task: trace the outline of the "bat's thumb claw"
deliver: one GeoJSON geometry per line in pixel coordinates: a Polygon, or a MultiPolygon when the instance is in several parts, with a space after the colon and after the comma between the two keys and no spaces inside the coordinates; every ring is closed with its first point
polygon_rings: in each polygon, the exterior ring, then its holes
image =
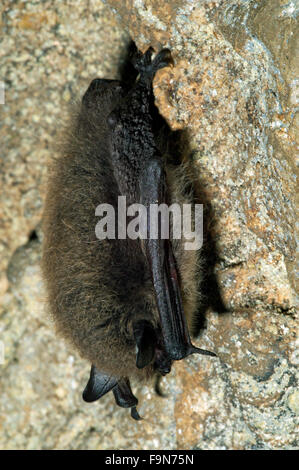
{"type": "Polygon", "coordinates": [[[191,346],[190,354],[194,354],[195,353],[203,355],[213,356],[214,357],[218,357],[216,356],[218,355],[213,352],[199,348],[195,347],[196,346],[191,346]]]}

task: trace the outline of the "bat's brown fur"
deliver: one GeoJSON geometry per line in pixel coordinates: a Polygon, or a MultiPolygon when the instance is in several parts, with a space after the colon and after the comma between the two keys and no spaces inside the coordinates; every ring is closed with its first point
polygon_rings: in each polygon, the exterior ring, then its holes
{"type": "MultiPolygon", "coordinates": [[[[125,375],[142,377],[150,373],[149,368],[140,370],[135,367],[136,358],[135,347],[132,338],[132,320],[144,318],[155,324],[159,321],[150,275],[141,249],[136,253],[136,242],[130,251],[130,240],[121,241],[122,260],[119,259],[119,253],[115,253],[110,240],[98,240],[95,235],[95,226],[98,220],[95,216],[95,208],[102,202],[114,202],[114,195],[109,194],[109,178],[111,178],[105,162],[108,152],[103,144],[105,129],[99,127],[91,114],[86,117],[89,127],[88,136],[77,131],[77,117],[72,119],[63,146],[61,155],[51,163],[44,213],[44,244],[42,266],[47,288],[50,311],[61,334],[73,343],[83,356],[98,367],[102,371],[118,377],[125,375]],[[98,144],[100,140],[102,144],[102,155],[98,153],[98,144]]],[[[198,254],[193,251],[187,251],[182,248],[183,240],[174,240],[173,247],[181,279],[182,294],[185,313],[190,327],[192,327],[192,318],[197,309],[198,299],[198,254]]],[[[179,167],[168,166],[167,175],[171,197],[171,202],[186,203],[188,199],[185,192],[186,176],[183,166],[179,167]]]]}
{"type": "MultiPolygon", "coordinates": [[[[101,97],[101,108],[86,109],[82,107],[74,112],[59,155],[51,162],[43,224],[44,238],[42,268],[48,294],[49,308],[59,333],[76,347],[82,356],[92,363],[102,372],[117,378],[125,376],[143,379],[152,374],[152,366],[136,369],[136,352],[132,329],[132,322],[141,319],[148,320],[153,326],[157,326],[159,319],[150,273],[139,242],[130,240],[97,240],[95,233],[95,227],[98,220],[94,212],[99,203],[109,203],[116,206],[118,194],[111,190],[115,185],[114,177],[108,161],[109,153],[106,118],[112,110],[111,106],[121,98],[121,92],[107,89],[107,98],[101,97]],[[113,100],[109,94],[115,93],[113,100]]],[[[183,240],[174,240],[173,248],[181,281],[182,298],[190,329],[198,304],[198,281],[199,275],[198,252],[184,250],[182,246],[183,240]]],[[[168,164],[166,168],[167,180],[172,202],[187,203],[190,199],[185,189],[187,179],[185,166],[172,166],[168,164]]]]}

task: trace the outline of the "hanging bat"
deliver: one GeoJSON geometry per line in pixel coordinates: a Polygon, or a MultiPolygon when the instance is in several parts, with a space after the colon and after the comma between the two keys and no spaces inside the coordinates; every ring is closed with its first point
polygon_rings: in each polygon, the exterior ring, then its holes
{"type": "MultiPolygon", "coordinates": [[[[195,347],[191,342],[188,327],[198,307],[198,287],[197,252],[184,250],[182,240],[163,239],[160,233],[157,239],[134,239],[118,237],[118,230],[114,239],[97,239],[95,232],[96,221],[95,210],[100,203],[111,204],[118,218],[118,196],[126,196],[126,204],[140,203],[147,208],[152,204],[171,203],[185,204],[191,200],[184,190],[186,177],[183,166],[174,166],[167,162],[163,121],[154,104],[152,81],[157,70],[172,64],[170,50],[162,49],[152,61],[153,49],[149,48],[145,54],[136,53],[134,65],[139,74],[132,85],[115,80],[93,79],[83,98],[79,108],[73,117],[61,154],[51,165],[44,215],[44,241],[42,267],[48,294],[50,311],[59,332],[76,347],[82,356],[92,363],[90,377],[83,393],[83,399],[88,402],[95,401],[112,390],[118,406],[131,408],[131,417],[140,419],[136,406],[138,402],[131,389],[130,379],[147,380],[154,374],[166,375],[170,372],[172,363],[194,353],[216,356],[211,352],[195,347]]],[[[150,234],[151,218],[147,217],[147,229],[150,234]]]]}

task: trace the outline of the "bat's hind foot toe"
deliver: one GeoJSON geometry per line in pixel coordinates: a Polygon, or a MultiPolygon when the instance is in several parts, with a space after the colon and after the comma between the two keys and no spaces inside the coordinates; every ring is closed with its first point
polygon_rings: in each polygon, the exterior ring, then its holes
{"type": "Polygon", "coordinates": [[[143,55],[137,53],[133,60],[133,64],[136,69],[140,74],[140,79],[148,79],[152,80],[156,72],[160,69],[174,64],[173,60],[171,56],[171,53],[169,49],[163,49],[157,54],[152,61],[152,55],[154,51],[151,46],[143,55]]]}
{"type": "Polygon", "coordinates": [[[166,49],[163,49],[157,54],[152,63],[152,67],[154,71],[154,73],[158,70],[165,67],[172,65],[174,65],[174,62],[172,58],[171,53],[169,49],[165,48],[166,49]]]}

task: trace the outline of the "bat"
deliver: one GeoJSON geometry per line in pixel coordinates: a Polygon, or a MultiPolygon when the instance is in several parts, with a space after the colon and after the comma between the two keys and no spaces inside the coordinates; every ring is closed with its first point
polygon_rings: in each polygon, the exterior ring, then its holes
{"type": "MultiPolygon", "coordinates": [[[[163,238],[160,231],[157,238],[132,238],[118,236],[122,230],[117,225],[114,237],[98,239],[95,232],[97,220],[96,209],[101,203],[113,208],[116,218],[121,215],[118,203],[120,197],[126,197],[126,208],[133,204],[141,204],[148,209],[153,204],[189,203],[191,198],[184,189],[186,178],[183,165],[173,165],[167,161],[167,137],[166,126],[154,103],[152,82],[157,71],[172,64],[171,52],[164,48],[152,59],[154,49],[150,48],[143,54],[137,51],[132,62],[139,76],[130,84],[118,80],[94,79],[86,91],[78,108],[73,114],[59,155],[50,166],[43,221],[44,240],[43,247],[42,268],[48,295],[49,308],[58,332],[77,349],[81,356],[91,363],[90,378],[83,392],[85,402],[93,402],[112,390],[117,405],[131,409],[131,416],[137,420],[141,419],[136,407],[138,402],[132,391],[130,380],[147,381],[155,374],[162,375],[169,374],[173,362],[194,353],[215,356],[215,353],[195,347],[191,342],[189,329],[198,306],[198,283],[197,252],[184,250],[183,241],[163,238]]],[[[150,236],[151,216],[149,210],[146,221],[146,234],[150,236]]]]}

